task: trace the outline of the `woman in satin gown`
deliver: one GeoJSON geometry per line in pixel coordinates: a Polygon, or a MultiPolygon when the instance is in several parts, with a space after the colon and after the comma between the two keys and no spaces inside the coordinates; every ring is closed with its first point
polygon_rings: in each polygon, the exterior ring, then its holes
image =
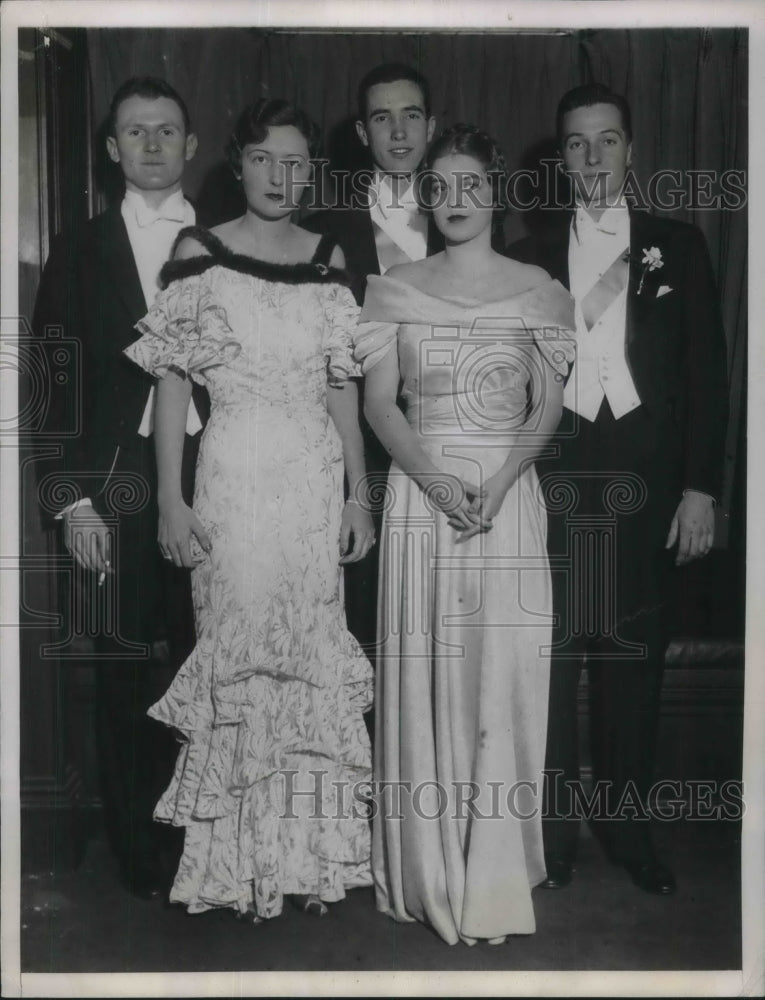
{"type": "Polygon", "coordinates": [[[436,141],[428,154],[426,199],[446,242],[445,252],[370,278],[354,349],[366,375],[365,410],[368,421],[393,458],[385,502],[378,604],[375,776],[377,796],[372,858],[378,908],[398,921],[425,921],[448,943],[503,942],[507,936],[535,931],[531,889],[546,878],[542,844],[541,811],[551,636],[551,581],[546,549],[546,515],[534,462],[556,428],[561,412],[563,382],[573,358],[573,308],[569,293],[542,270],[507,259],[491,249],[491,232],[498,215],[504,164],[494,140],[472,126],[454,126],[436,141]],[[400,384],[407,414],[396,404],[400,384]]]}
{"type": "Polygon", "coordinates": [[[352,887],[371,884],[369,828],[359,810],[337,796],[371,777],[371,750],[362,714],[371,704],[372,668],[344,623],[340,563],[361,559],[373,544],[373,521],[358,503],[343,503],[343,471],[352,490],[365,473],[351,337],[359,316],[338,251],[291,223],[295,204],[309,179],[318,136],[306,116],[283,100],[262,100],[243,111],[229,146],[230,161],[247,197],[247,213],[213,230],[182,230],[174,259],[163,271],[166,287],[138,328],[143,336],[125,352],[159,379],[155,424],[159,482],[159,541],[165,557],[192,569],[197,644],[168,691],[149,713],[181,733],[182,745],[172,780],[156,809],[155,819],[185,827],[184,851],[169,899],[195,913],[226,906],[253,923],[280,914],[285,897],[318,916],[352,887]],[[193,509],[187,508],[180,494],[180,460],[191,378],[208,388],[212,406],[199,451],[193,509]]]}

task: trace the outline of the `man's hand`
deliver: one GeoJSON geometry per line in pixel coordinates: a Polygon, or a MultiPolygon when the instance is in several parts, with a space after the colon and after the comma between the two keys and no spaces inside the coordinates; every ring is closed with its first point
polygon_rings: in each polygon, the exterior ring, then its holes
{"type": "Polygon", "coordinates": [[[85,504],[63,514],[63,538],[67,549],[84,568],[100,574],[113,573],[112,564],[112,554],[113,535],[100,516],[92,506],[85,504]]]}
{"type": "Polygon", "coordinates": [[[687,490],[677,508],[671,524],[665,547],[670,548],[677,542],[678,546],[675,564],[682,565],[706,555],[712,547],[714,539],[714,503],[711,496],[692,490],[687,490]]]}

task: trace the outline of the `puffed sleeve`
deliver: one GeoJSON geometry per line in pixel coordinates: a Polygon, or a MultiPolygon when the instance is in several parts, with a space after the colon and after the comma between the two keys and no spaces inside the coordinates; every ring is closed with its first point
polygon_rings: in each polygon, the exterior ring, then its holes
{"type": "Polygon", "coordinates": [[[362,372],[366,375],[368,371],[380,362],[396,344],[397,333],[399,324],[395,323],[376,321],[364,321],[359,324],[354,335],[354,356],[361,366],[362,372]]]}
{"type": "Polygon", "coordinates": [[[204,383],[206,371],[212,367],[229,364],[240,352],[241,347],[228,324],[225,311],[213,297],[205,273],[179,278],[158,294],[149,313],[135,325],[141,337],[123,352],[139,366],[158,378],[165,376],[171,367],[188,374],[195,382],[204,383]]]}
{"type": "Polygon", "coordinates": [[[399,326],[405,317],[416,319],[416,308],[413,313],[411,298],[414,293],[412,287],[386,276],[371,275],[368,280],[366,293],[360,321],[354,336],[354,352],[356,359],[361,365],[364,374],[377,365],[396,345],[399,326]]]}
{"type": "Polygon", "coordinates": [[[353,334],[357,326],[360,310],[353,296],[347,287],[335,284],[326,287],[323,353],[327,360],[328,383],[335,385],[362,375],[361,369],[353,357],[353,334]]]}
{"type": "Polygon", "coordinates": [[[575,360],[576,353],[574,335],[572,330],[555,326],[535,327],[532,330],[534,340],[539,351],[550,366],[563,378],[567,376],[575,360]]]}

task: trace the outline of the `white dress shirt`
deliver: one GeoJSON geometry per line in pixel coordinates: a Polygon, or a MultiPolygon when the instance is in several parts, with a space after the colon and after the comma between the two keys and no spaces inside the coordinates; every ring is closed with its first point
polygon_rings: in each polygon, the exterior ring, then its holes
{"type": "Polygon", "coordinates": [[[126,191],[121,207],[121,212],[136,263],[147,309],[151,308],[159,288],[159,274],[162,266],[168,259],[174,242],[181,229],[194,224],[196,220],[194,208],[185,198],[182,191],[173,192],[157,210],[150,208],[138,192],[126,191]]]}
{"type": "MultiPolygon", "coordinates": [[[[427,237],[428,223],[427,218],[418,205],[415,195],[413,178],[405,187],[400,187],[395,195],[390,176],[377,172],[369,188],[369,201],[370,215],[373,225],[382,231],[410,261],[419,260],[427,256],[427,237]]],[[[388,269],[381,263],[381,273],[388,269]]]]}
{"type": "MultiPolygon", "coordinates": [[[[121,213],[125,223],[147,308],[151,309],[159,288],[159,276],[162,266],[169,258],[174,241],[181,229],[194,224],[196,220],[194,207],[185,199],[182,191],[173,192],[156,210],[147,205],[142,196],[138,192],[126,191],[121,207],[121,213]]],[[[156,393],[152,386],[138,431],[143,436],[149,436],[153,430],[156,393]]],[[[187,433],[192,435],[198,432],[202,426],[194,402],[190,400],[186,429],[187,433]]]]}
{"type": "Polygon", "coordinates": [[[636,390],[626,357],[626,331],[627,283],[606,308],[591,328],[587,327],[582,310],[582,303],[588,293],[611,266],[629,247],[630,235],[629,212],[624,204],[608,207],[597,223],[579,206],[572,222],[568,254],[570,289],[575,302],[577,356],[571,376],[564,390],[564,405],[590,421],[594,421],[605,396],[615,418],[619,419],[640,405],[641,401],[636,390]]]}

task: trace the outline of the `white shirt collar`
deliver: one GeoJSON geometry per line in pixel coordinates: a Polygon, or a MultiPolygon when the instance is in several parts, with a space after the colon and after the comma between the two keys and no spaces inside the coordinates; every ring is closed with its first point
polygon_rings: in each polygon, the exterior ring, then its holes
{"type": "Polygon", "coordinates": [[[405,187],[399,187],[397,195],[394,197],[393,189],[390,175],[377,171],[374,176],[369,188],[370,205],[377,205],[381,215],[386,219],[392,211],[403,210],[409,214],[413,214],[420,210],[415,194],[415,178],[411,178],[405,187]]]}
{"type": "Polygon", "coordinates": [[[124,209],[130,213],[141,225],[148,225],[152,219],[160,218],[182,223],[186,221],[190,206],[186,200],[182,190],[175,191],[166,198],[156,210],[148,205],[141,193],[126,189],[123,201],[124,209]]]}
{"type": "Polygon", "coordinates": [[[579,245],[591,235],[596,232],[615,237],[629,234],[629,212],[627,204],[622,200],[605,209],[599,220],[595,222],[583,206],[577,206],[573,222],[573,230],[579,245]]]}

